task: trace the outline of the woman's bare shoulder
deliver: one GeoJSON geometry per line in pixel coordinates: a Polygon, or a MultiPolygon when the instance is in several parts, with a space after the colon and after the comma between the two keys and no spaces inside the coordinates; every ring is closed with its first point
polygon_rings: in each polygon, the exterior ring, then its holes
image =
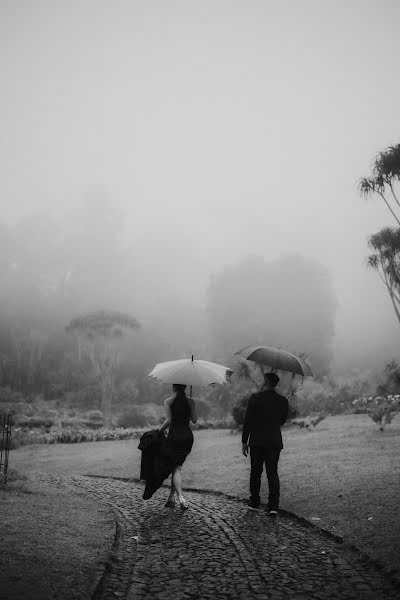
{"type": "Polygon", "coordinates": [[[169,406],[171,405],[174,399],[174,397],[173,396],[166,398],[164,401],[164,406],[168,405],[169,406]]]}

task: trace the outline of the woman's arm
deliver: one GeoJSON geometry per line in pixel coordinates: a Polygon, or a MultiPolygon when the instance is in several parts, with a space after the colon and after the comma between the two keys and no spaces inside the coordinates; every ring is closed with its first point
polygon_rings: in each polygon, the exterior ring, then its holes
{"type": "Polygon", "coordinates": [[[195,402],[193,398],[189,398],[189,403],[190,407],[191,417],[190,417],[192,422],[195,423],[197,422],[197,414],[196,409],[195,402]]]}
{"type": "Polygon", "coordinates": [[[171,406],[171,402],[172,398],[167,398],[164,402],[166,417],[164,422],[159,429],[159,432],[161,432],[168,428],[170,426],[172,418],[171,406]]]}

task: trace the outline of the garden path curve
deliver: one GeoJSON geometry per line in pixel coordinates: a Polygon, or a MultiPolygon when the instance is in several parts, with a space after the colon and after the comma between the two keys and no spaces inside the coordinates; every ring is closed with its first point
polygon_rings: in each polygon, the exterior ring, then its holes
{"type": "Polygon", "coordinates": [[[116,534],[111,556],[99,580],[94,596],[94,600],[190,599],[296,600],[361,599],[374,600],[400,598],[400,593],[378,567],[362,560],[358,554],[314,527],[309,527],[288,515],[272,519],[264,509],[252,510],[239,501],[222,495],[192,491],[185,494],[190,504],[189,511],[164,508],[166,490],[160,490],[149,502],[142,501],[143,485],[133,481],[81,476],[57,477],[42,473],[36,477],[56,486],[87,494],[108,505],[114,513],[116,520],[116,534]]]}

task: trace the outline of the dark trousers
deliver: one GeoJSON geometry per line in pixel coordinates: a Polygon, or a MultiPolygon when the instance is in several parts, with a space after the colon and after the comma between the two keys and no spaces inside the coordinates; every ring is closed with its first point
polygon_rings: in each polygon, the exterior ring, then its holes
{"type": "Polygon", "coordinates": [[[251,501],[257,504],[260,502],[260,493],[261,479],[264,463],[265,465],[269,488],[269,499],[268,504],[271,511],[279,508],[280,485],[278,473],[278,463],[281,449],[270,449],[254,446],[250,446],[251,469],[250,478],[250,489],[251,501]]]}

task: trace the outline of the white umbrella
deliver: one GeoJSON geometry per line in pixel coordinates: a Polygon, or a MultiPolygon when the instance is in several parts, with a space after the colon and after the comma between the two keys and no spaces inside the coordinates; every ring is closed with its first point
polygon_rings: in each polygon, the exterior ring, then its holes
{"type": "Polygon", "coordinates": [[[205,387],[212,384],[224,384],[230,381],[230,377],[233,371],[222,365],[202,360],[194,360],[192,355],[192,359],[183,359],[159,363],[154,368],[148,376],[154,378],[164,383],[188,385],[192,386],[205,387]]]}

